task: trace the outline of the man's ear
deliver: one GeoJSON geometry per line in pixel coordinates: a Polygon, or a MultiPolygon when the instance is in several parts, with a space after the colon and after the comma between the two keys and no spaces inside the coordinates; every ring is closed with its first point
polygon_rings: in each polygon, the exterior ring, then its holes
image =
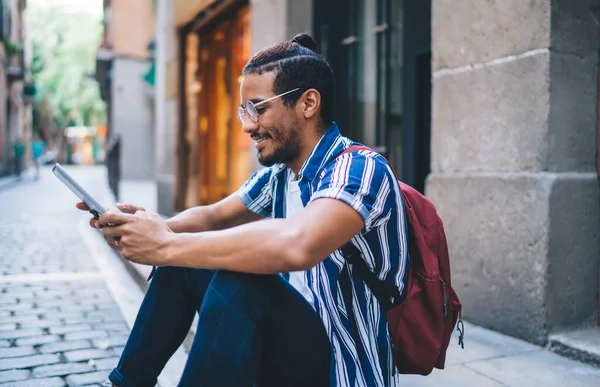
{"type": "Polygon", "coordinates": [[[302,113],[306,119],[311,119],[319,113],[320,109],[321,98],[320,94],[317,90],[313,89],[309,89],[305,91],[301,99],[302,104],[299,104],[302,110],[301,114],[302,113]]]}

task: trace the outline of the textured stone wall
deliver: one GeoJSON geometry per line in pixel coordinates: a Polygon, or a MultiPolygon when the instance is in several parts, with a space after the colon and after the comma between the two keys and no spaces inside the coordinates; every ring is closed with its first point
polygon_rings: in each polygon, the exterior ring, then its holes
{"type": "Polygon", "coordinates": [[[479,1],[433,0],[432,7],[432,162],[426,192],[436,205],[445,224],[450,250],[454,284],[464,304],[464,316],[473,322],[538,343],[544,343],[550,331],[582,324],[595,315],[598,287],[598,270],[600,217],[598,187],[595,170],[598,34],[586,0],[479,1]]]}

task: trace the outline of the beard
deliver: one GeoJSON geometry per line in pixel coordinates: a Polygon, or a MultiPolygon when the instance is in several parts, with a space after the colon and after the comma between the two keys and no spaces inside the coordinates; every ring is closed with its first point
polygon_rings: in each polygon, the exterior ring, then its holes
{"type": "Polygon", "coordinates": [[[269,167],[275,164],[282,163],[286,164],[294,160],[300,155],[302,148],[299,132],[293,127],[277,126],[279,127],[266,128],[266,132],[270,138],[267,138],[270,142],[269,146],[258,151],[257,158],[259,162],[262,166],[269,167]]]}

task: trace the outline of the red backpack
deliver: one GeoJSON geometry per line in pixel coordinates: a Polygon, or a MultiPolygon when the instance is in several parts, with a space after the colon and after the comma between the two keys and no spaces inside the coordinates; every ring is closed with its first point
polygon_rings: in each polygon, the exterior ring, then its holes
{"type": "MultiPolygon", "coordinates": [[[[386,312],[393,350],[394,363],[399,373],[428,375],[435,368],[444,369],[446,353],[452,333],[458,321],[459,343],[463,349],[464,326],[460,318],[462,306],[457,295],[451,285],[451,278],[448,249],[442,222],[433,204],[423,195],[413,188],[399,181],[406,214],[410,263],[407,284],[401,296],[396,285],[391,282],[380,280],[368,267],[355,246],[349,243],[342,248],[343,255],[370,289],[386,312]]],[[[365,146],[354,145],[343,151],[340,155],[361,150],[373,151],[365,146]]]]}

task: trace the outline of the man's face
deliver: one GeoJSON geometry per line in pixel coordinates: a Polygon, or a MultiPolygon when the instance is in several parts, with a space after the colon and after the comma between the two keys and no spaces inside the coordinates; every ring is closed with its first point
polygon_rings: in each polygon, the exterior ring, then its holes
{"type": "MultiPolygon", "coordinates": [[[[294,108],[284,105],[282,98],[277,98],[256,107],[258,114],[259,121],[256,123],[251,120],[247,113],[244,118],[243,129],[255,142],[258,161],[264,166],[269,166],[279,163],[289,163],[299,157],[302,149],[302,130],[299,118],[294,108]]],[[[243,78],[240,89],[242,106],[246,107],[246,102],[250,100],[255,104],[274,96],[273,83],[275,76],[274,72],[259,74],[248,74],[243,78]]]]}

